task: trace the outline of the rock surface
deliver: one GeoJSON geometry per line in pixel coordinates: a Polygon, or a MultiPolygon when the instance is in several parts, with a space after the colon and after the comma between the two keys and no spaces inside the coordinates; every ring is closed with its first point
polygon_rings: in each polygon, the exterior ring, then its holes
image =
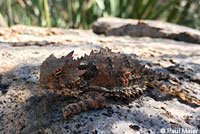
{"type": "Polygon", "coordinates": [[[42,89],[37,85],[39,74],[39,65],[52,53],[59,58],[73,50],[75,51],[75,56],[81,56],[91,51],[91,49],[98,49],[101,47],[110,47],[114,52],[132,53],[137,54],[143,61],[146,65],[155,69],[176,75],[182,82],[182,87],[189,92],[200,99],[200,45],[183,42],[178,42],[173,40],[152,38],[146,37],[134,38],[127,36],[122,37],[95,35],[92,31],[53,29],[50,30],[45,28],[19,26],[14,26],[9,29],[5,28],[0,28],[0,125],[0,133],[11,133],[9,134],[20,133],[24,134],[31,133],[46,133],[50,134],[55,133],[76,133],[111,134],[109,133],[117,134],[126,133],[124,134],[141,133],[151,133],[170,132],[170,129],[177,130],[182,128],[200,132],[200,107],[186,104],[175,97],[161,93],[156,90],[150,90],[143,95],[135,99],[129,101],[119,100],[110,100],[109,105],[106,109],[84,112],[78,115],[72,116],[65,120],[62,119],[62,114],[61,110],[64,105],[79,101],[74,98],[69,96],[59,96],[44,89],[42,89]]]}
{"type": "Polygon", "coordinates": [[[93,31],[98,34],[104,34],[108,36],[113,35],[117,36],[128,35],[132,37],[142,37],[147,36],[153,38],[164,38],[171,39],[179,41],[183,41],[192,43],[196,43],[200,44],[200,31],[196,30],[186,27],[168,23],[159,21],[147,20],[140,20],[126,19],[122,19],[111,17],[107,17],[109,18],[101,18],[97,20],[98,21],[94,23],[92,27],[93,31]]]}

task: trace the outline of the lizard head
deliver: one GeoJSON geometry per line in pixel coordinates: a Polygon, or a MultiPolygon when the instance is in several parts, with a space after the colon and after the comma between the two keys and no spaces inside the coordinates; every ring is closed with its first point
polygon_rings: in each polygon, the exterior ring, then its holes
{"type": "Polygon", "coordinates": [[[85,70],[79,70],[78,67],[80,65],[81,59],[74,60],[72,56],[73,55],[73,51],[67,55],[60,58],[56,58],[52,53],[41,65],[40,68],[40,78],[38,83],[42,88],[59,89],[63,87],[68,87],[78,83],[79,80],[81,75],[85,74],[85,70]]]}

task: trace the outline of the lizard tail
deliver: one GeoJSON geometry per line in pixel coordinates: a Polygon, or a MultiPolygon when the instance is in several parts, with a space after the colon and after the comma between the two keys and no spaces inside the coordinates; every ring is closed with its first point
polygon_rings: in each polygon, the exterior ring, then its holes
{"type": "Polygon", "coordinates": [[[176,85],[172,85],[164,84],[163,82],[155,81],[157,82],[152,82],[147,85],[153,88],[155,88],[161,91],[162,92],[167,93],[171,95],[179,97],[181,100],[186,102],[190,104],[194,104],[200,106],[200,99],[196,98],[198,97],[192,96],[190,95],[188,91],[187,93],[187,91],[180,88],[180,87],[176,85]]]}
{"type": "Polygon", "coordinates": [[[105,107],[106,105],[104,97],[100,96],[102,97],[98,97],[95,99],[90,99],[82,101],[81,101],[77,103],[70,104],[66,106],[62,109],[63,117],[66,118],[70,115],[73,115],[81,112],[90,110],[95,109],[99,109],[105,107]]]}

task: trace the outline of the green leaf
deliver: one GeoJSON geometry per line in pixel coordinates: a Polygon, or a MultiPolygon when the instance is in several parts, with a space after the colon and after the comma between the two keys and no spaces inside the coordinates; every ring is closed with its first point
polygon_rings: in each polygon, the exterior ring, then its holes
{"type": "Polygon", "coordinates": [[[8,25],[6,21],[5,22],[4,18],[0,12],[0,26],[7,27],[8,27],[8,25]]]}
{"type": "Polygon", "coordinates": [[[140,13],[141,18],[144,18],[149,14],[150,10],[148,9],[150,9],[153,2],[153,0],[149,0],[145,3],[147,4],[144,4],[142,9],[140,13]]]}
{"type": "Polygon", "coordinates": [[[48,0],[44,0],[45,13],[47,25],[48,28],[52,27],[51,26],[51,22],[49,9],[48,0]]]}
{"type": "Polygon", "coordinates": [[[153,14],[148,18],[151,19],[155,19],[159,17],[164,11],[168,11],[173,5],[179,3],[179,0],[173,0],[168,3],[169,4],[164,5],[157,9],[155,7],[155,11],[154,14],[153,14]]]}
{"type": "Polygon", "coordinates": [[[105,9],[104,0],[95,0],[95,1],[100,9],[103,10],[105,9]]]}
{"type": "Polygon", "coordinates": [[[119,1],[115,0],[110,0],[110,3],[111,13],[113,16],[117,16],[117,12],[118,8],[117,7],[117,2],[119,1]]]}

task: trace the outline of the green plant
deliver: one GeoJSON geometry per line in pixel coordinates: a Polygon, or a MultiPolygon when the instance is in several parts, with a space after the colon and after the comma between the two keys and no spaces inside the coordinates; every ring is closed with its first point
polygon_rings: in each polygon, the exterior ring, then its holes
{"type": "Polygon", "coordinates": [[[34,25],[39,26],[53,27],[74,28],[80,28],[87,29],[91,26],[94,21],[100,17],[107,16],[114,16],[124,18],[142,19],[146,19],[161,20],[184,25],[196,28],[200,27],[199,20],[199,6],[193,6],[195,5],[199,5],[199,1],[185,0],[170,0],[166,1],[160,0],[58,0],[5,0],[0,2],[0,25],[9,26],[16,24],[34,25]],[[196,20],[195,23],[191,21],[192,19],[196,20]]]}

